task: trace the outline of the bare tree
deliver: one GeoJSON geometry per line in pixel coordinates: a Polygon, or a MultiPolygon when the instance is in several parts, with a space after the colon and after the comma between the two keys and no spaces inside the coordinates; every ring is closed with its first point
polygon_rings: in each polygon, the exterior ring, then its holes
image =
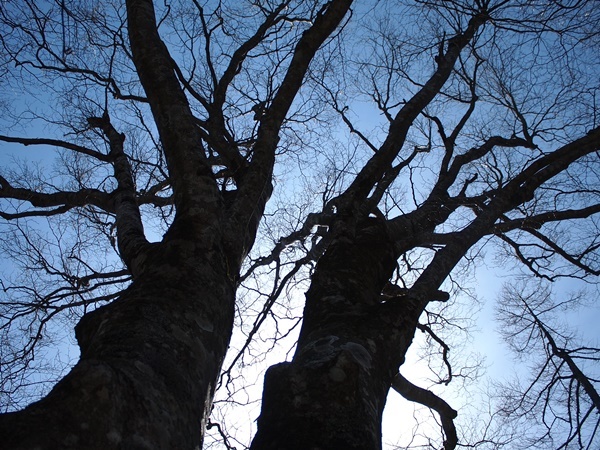
{"type": "MultiPolygon", "coordinates": [[[[150,0],[128,0],[125,5],[58,2],[8,2],[1,14],[5,72],[29,94],[44,86],[56,95],[54,103],[41,96],[44,107],[7,111],[15,126],[27,118],[61,131],[62,138],[1,134],[6,143],[50,146],[63,156],[57,176],[23,167],[1,174],[2,217],[22,245],[13,251],[37,277],[31,283],[6,285],[7,339],[21,321],[25,330],[39,330],[10,361],[28,361],[50,318],[66,311],[83,315],[75,328],[81,359],[47,396],[22,411],[2,415],[0,428],[9,448],[199,448],[236,315],[255,313],[240,352],[225,369],[223,381],[256,340],[288,289],[306,287],[301,327],[292,360],[272,366],[266,373],[261,412],[251,449],[381,448],[381,416],[390,387],[439,413],[446,450],[455,448],[460,439],[453,421],[458,412],[432,392],[416,387],[398,372],[417,329],[426,333],[442,359],[439,383],[447,384],[457,375],[448,356],[449,345],[439,329],[459,288],[454,279],[461,265],[470,266],[485,243],[496,240],[532,273],[542,278],[572,277],[590,279],[598,275],[598,156],[600,136],[596,104],[598,85],[598,13],[592,2],[430,1],[355,5],[343,0],[326,2],[173,3],[155,7],[150,0]],[[280,163],[293,161],[318,195],[303,206],[267,209],[280,163]],[[28,228],[30,218],[47,218],[53,240],[28,228]],[[145,226],[154,216],[163,235],[150,238],[145,226]],[[331,128],[336,116],[350,137],[331,128]],[[261,245],[248,257],[258,235],[261,245]]],[[[299,314],[290,313],[288,330],[276,329],[277,338],[300,324],[299,314]]]]}
{"type": "MultiPolygon", "coordinates": [[[[564,276],[584,277],[597,275],[595,251],[598,232],[594,225],[580,234],[590,239],[573,245],[564,231],[567,223],[597,214],[596,186],[577,187],[582,178],[597,186],[598,129],[591,123],[576,141],[569,138],[578,122],[560,123],[548,118],[551,110],[567,115],[577,84],[568,84],[574,91],[548,89],[556,81],[545,77],[551,53],[539,54],[525,61],[520,58],[529,48],[524,42],[539,44],[547,24],[538,24],[535,34],[518,30],[509,4],[448,2],[447,9],[432,1],[418,12],[419,23],[448,24],[448,30],[426,48],[413,27],[406,36],[396,36],[384,21],[378,40],[372,33],[373,48],[358,70],[365,74],[360,89],[370,94],[389,124],[389,129],[377,142],[354,124],[338,88],[324,87],[350,130],[374,153],[345,189],[327,204],[335,212],[327,222],[330,244],[316,266],[306,298],[302,328],[293,360],[270,368],[266,375],[262,411],[252,448],[380,448],[380,418],[392,379],[399,390],[439,410],[446,434],[445,448],[455,448],[456,436],[451,423],[455,412],[441,401],[428,400],[429,393],[409,386],[396,374],[418,326],[418,320],[430,303],[449,299],[442,286],[459,262],[487,236],[499,237],[534,274],[549,278],[564,276]],[[389,189],[403,172],[412,183],[412,202],[400,203],[391,198],[385,211],[378,211],[389,189]],[[435,64],[427,76],[417,61],[426,53],[435,64]],[[523,63],[538,77],[539,86],[523,77],[523,63]],[[408,84],[413,92],[411,97],[400,97],[399,83],[408,84]],[[493,115],[486,124],[477,113],[480,107],[493,115]],[[549,102],[541,101],[539,87],[552,92],[549,102]],[[559,270],[560,259],[570,262],[565,270],[559,270]]],[[[564,5],[554,5],[563,20],[564,5]]],[[[395,13],[385,10],[391,24],[395,13]]]]}
{"type": "MultiPolygon", "coordinates": [[[[52,216],[77,208],[109,229],[125,271],[109,274],[84,265],[75,276],[62,260],[57,274],[51,265],[49,275],[74,277],[75,285],[111,275],[131,276],[131,283],[114,301],[83,316],[75,330],[82,357],[72,370],[44,399],[21,412],[3,415],[2,428],[8,446],[136,447],[195,448],[201,445],[203,430],[233,323],[235,288],[241,264],[253,242],[259,221],[272,190],[271,178],[280,131],[316,51],[336,29],[347,12],[350,3],[254,5],[249,14],[235,6],[178,5],[176,13],[167,5],[157,13],[151,1],[119,3],[16,2],[3,5],[2,18],[6,63],[16,67],[16,77],[55,89],[67,103],[62,115],[45,116],[48,123],[62,125],[72,140],[3,136],[1,140],[25,145],[46,144],[70,152],[68,170],[74,170],[75,186],[56,186],[51,182],[22,186],[18,177],[2,177],[2,198],[11,199],[2,217],[16,221],[32,216],[52,216]],[[168,226],[160,242],[149,242],[143,229],[142,210],[143,205],[170,205],[174,212],[166,217],[168,226]],[[179,49],[171,50],[158,33],[161,25],[181,40],[179,49]],[[247,91],[240,88],[260,69],[268,73],[247,91]],[[203,49],[200,63],[195,50],[180,60],[177,51],[194,50],[198,44],[203,49]],[[248,61],[259,58],[258,68],[242,70],[248,61]],[[223,37],[220,48],[213,50],[215,35],[223,37]],[[145,142],[136,140],[136,131],[145,132],[145,142]],[[132,149],[138,145],[149,144],[150,149],[132,149]],[[241,114],[237,126],[229,120],[241,114]],[[135,158],[151,151],[149,157],[135,158]]],[[[54,298],[44,295],[35,314],[54,298]]],[[[83,302],[103,300],[93,296],[83,302]]]]}
{"type": "Polygon", "coordinates": [[[503,325],[502,334],[518,357],[528,360],[531,377],[522,385],[516,383],[505,386],[502,392],[505,397],[501,413],[512,420],[522,420],[525,415],[528,420],[539,423],[541,429],[531,428],[523,444],[529,448],[593,448],[598,442],[598,415],[600,411],[600,398],[598,394],[598,377],[596,365],[599,358],[599,348],[577,345],[577,339],[558,317],[575,313],[582,299],[580,294],[554,300],[549,287],[537,283],[528,285],[506,286],[498,310],[499,319],[503,325]]]}

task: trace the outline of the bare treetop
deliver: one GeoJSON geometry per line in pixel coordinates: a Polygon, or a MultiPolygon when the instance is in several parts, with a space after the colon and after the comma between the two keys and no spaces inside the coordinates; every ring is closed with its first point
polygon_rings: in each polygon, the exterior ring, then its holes
{"type": "MultiPolygon", "coordinates": [[[[458,412],[432,392],[414,385],[399,371],[417,329],[428,335],[430,354],[439,356],[439,384],[449,384],[460,370],[449,355],[453,303],[463,288],[459,271],[474,270],[483,249],[494,248],[504,268],[515,267],[541,280],[578,279],[594,284],[599,274],[600,124],[597,105],[600,89],[600,13],[594,1],[444,0],[407,2],[297,1],[50,1],[8,0],[0,11],[0,141],[6,162],[0,169],[0,250],[11,262],[12,275],[2,277],[1,340],[7,344],[1,356],[5,408],[18,406],[38,349],[51,348],[56,330],[75,323],[81,359],[50,396],[23,412],[7,416],[5,429],[36,427],[44,417],[81,411],[92,423],[97,415],[107,417],[88,438],[67,418],[47,440],[61,443],[75,435],[73,447],[94,438],[98,445],[133,445],[139,423],[150,424],[144,439],[161,447],[194,448],[202,443],[216,385],[237,393],[248,352],[268,354],[278,341],[299,332],[292,359],[267,371],[263,405],[252,449],[282,448],[296,435],[298,448],[378,448],[382,408],[390,387],[437,412],[448,450],[461,441],[454,424],[458,412]],[[120,401],[86,412],[82,399],[105,390],[120,401]],[[163,411],[185,404],[167,425],[161,423],[163,411]],[[232,332],[237,338],[221,374],[232,332]],[[84,386],[85,395],[68,386],[84,386]]],[[[546,359],[559,358],[594,405],[595,386],[588,383],[567,350],[558,345],[531,298],[525,301],[529,325],[552,350],[546,359]]],[[[506,314],[517,312],[519,292],[512,292],[506,314]]],[[[15,434],[11,440],[36,445],[38,437],[15,434]]]]}

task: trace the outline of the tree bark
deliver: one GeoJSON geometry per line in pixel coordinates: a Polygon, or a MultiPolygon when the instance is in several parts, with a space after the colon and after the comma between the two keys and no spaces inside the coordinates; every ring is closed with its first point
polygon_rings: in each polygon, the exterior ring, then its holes
{"type": "Polygon", "coordinates": [[[121,296],[118,300],[83,317],[75,331],[81,350],[81,360],[64,379],[42,400],[21,411],[0,416],[0,431],[3,449],[201,449],[205,419],[210,412],[214,388],[228,344],[233,321],[235,285],[220,251],[204,248],[193,242],[181,240],[158,245],[148,258],[146,269],[121,296]]]}
{"type": "Polygon", "coordinates": [[[355,237],[343,236],[332,242],[317,266],[306,299],[303,324],[296,352],[292,361],[271,367],[265,377],[262,411],[258,421],[258,430],[250,450],[281,450],[340,449],[373,450],[381,448],[381,419],[388,391],[413,337],[419,313],[406,296],[389,299],[381,296],[381,291],[393,272],[396,262],[396,256],[383,226],[370,218],[355,237]]]}

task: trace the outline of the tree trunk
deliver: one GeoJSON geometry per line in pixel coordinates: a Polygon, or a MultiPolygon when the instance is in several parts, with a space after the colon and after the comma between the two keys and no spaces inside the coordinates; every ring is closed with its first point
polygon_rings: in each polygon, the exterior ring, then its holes
{"type": "Polygon", "coordinates": [[[192,242],[180,241],[158,245],[146,265],[146,269],[116,301],[84,316],[75,330],[81,350],[81,360],[64,379],[42,400],[21,411],[0,416],[0,430],[2,449],[201,449],[205,420],[210,411],[214,388],[228,344],[233,322],[235,287],[221,252],[204,249],[192,242]]]}
{"type": "Polygon", "coordinates": [[[393,248],[382,227],[370,220],[354,238],[340,238],[332,243],[317,265],[306,299],[303,325],[296,352],[292,361],[271,367],[265,377],[262,411],[258,421],[258,430],[250,450],[281,450],[340,449],[373,450],[381,448],[381,419],[388,391],[413,337],[419,313],[408,301],[400,298],[385,301],[380,292],[391,275],[396,263],[393,248]]]}

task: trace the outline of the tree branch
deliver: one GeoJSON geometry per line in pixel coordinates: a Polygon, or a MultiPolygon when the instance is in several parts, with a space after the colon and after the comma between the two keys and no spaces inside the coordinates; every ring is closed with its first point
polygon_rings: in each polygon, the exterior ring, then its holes
{"type": "Polygon", "coordinates": [[[149,243],[146,239],[139,209],[136,198],[136,190],[131,168],[128,158],[124,151],[123,146],[125,135],[118,132],[111,123],[107,111],[101,118],[94,117],[88,118],[88,122],[92,127],[101,129],[109,142],[110,148],[110,154],[113,160],[114,175],[117,181],[118,188],[112,195],[114,199],[119,252],[121,256],[134,278],[142,271],[149,247],[149,243]]]}
{"type": "MultiPolygon", "coordinates": [[[[230,216],[238,218],[236,223],[232,223],[230,234],[238,236],[245,236],[252,240],[258,226],[258,221],[272,192],[272,174],[279,134],[283,122],[303,82],[310,64],[319,48],[335,30],[349,11],[352,0],[332,0],[322,7],[310,27],[302,35],[297,44],[285,75],[269,107],[263,116],[259,128],[252,161],[237,192],[235,202],[230,211],[230,216]]],[[[245,242],[241,244],[247,246],[245,242]]]]}
{"type": "Polygon", "coordinates": [[[444,450],[454,450],[458,442],[456,430],[453,419],[457,417],[457,412],[452,408],[442,399],[430,391],[419,387],[410,382],[399,373],[394,378],[392,382],[392,388],[402,395],[406,399],[412,402],[417,402],[434,410],[439,414],[444,432],[446,436],[444,443],[444,450]]]}
{"type": "MultiPolygon", "coordinates": [[[[174,61],[159,35],[156,24],[154,7],[151,0],[127,0],[127,4],[129,34],[134,63],[150,104],[163,146],[174,195],[174,202],[181,218],[183,212],[202,211],[203,219],[198,221],[205,223],[215,206],[216,201],[220,196],[212,171],[200,146],[201,136],[187,99],[178,80],[174,61]],[[193,195],[200,192],[204,195],[193,195]]],[[[190,227],[189,232],[199,231],[190,227]]]]}
{"type": "Polygon", "coordinates": [[[422,87],[400,110],[391,124],[388,135],[376,154],[366,164],[356,177],[344,195],[348,200],[348,206],[355,203],[361,203],[392,163],[402,148],[408,132],[414,121],[439,92],[449,78],[459,57],[462,50],[472,41],[477,31],[489,18],[486,13],[482,12],[472,17],[465,31],[456,35],[449,40],[446,52],[438,58],[438,65],[436,70],[422,87]]]}
{"type": "Polygon", "coordinates": [[[41,138],[25,138],[0,135],[0,141],[23,144],[24,146],[35,145],[46,145],[58,147],[74,151],[78,153],[90,156],[104,162],[111,162],[110,156],[109,156],[85,147],[65,141],[53,139],[41,138]]]}
{"type": "MultiPolygon", "coordinates": [[[[93,205],[107,212],[114,212],[114,204],[110,194],[101,191],[96,189],[83,189],[79,191],[62,191],[51,193],[41,193],[29,189],[13,187],[4,177],[0,176],[0,198],[5,198],[19,200],[28,202],[35,207],[42,208],[46,208],[59,207],[60,211],[56,210],[56,214],[67,211],[76,207],[82,207],[86,205],[93,205]]],[[[18,212],[13,214],[7,213],[3,217],[7,219],[38,215],[43,216],[49,215],[47,211],[30,211],[26,212],[18,212]]]]}

